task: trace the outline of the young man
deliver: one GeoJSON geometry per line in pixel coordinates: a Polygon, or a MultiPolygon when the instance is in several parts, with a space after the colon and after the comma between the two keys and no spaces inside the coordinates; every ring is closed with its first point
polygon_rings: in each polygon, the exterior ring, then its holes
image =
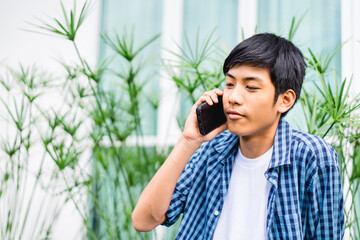
{"type": "Polygon", "coordinates": [[[235,47],[225,61],[223,69],[227,81],[223,92],[218,89],[204,93],[191,109],[182,134],[170,155],[142,193],[132,216],[134,228],[139,231],[149,231],[161,224],[168,226],[172,224],[183,214],[177,239],[341,239],[344,231],[343,196],[336,152],[321,138],[293,130],[282,117],[294,104],[299,97],[306,67],[302,54],[292,43],[285,39],[271,34],[258,34],[245,40],[235,47]],[[196,107],[205,101],[211,105],[218,102],[217,95],[222,95],[224,110],[227,119],[226,123],[205,136],[200,135],[196,115],[196,107]]]}

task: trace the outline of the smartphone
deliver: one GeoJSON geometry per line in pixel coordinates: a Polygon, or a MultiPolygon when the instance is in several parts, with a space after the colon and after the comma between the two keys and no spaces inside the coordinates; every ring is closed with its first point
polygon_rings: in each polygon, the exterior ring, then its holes
{"type": "Polygon", "coordinates": [[[199,105],[196,110],[199,129],[202,135],[206,135],[213,130],[226,122],[226,117],[224,113],[223,107],[222,96],[218,96],[218,103],[214,103],[213,105],[209,105],[205,102],[199,105]]]}

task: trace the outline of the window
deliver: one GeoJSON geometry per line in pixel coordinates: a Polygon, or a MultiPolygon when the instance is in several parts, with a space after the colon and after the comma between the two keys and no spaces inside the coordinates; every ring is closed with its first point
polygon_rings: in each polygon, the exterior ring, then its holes
{"type": "MultiPolygon", "coordinates": [[[[128,37],[134,30],[134,47],[135,49],[145,42],[161,32],[162,26],[162,0],[149,0],[145,1],[137,0],[128,1],[122,0],[105,0],[102,2],[101,27],[101,32],[114,36],[114,29],[121,37],[126,29],[128,37]]],[[[134,64],[142,70],[139,75],[140,83],[148,96],[157,92],[159,87],[159,75],[157,74],[160,67],[160,39],[157,39],[154,43],[150,44],[144,51],[142,56],[134,57],[134,64]]],[[[142,96],[140,104],[144,106],[141,117],[142,123],[142,130],[144,135],[155,135],[157,130],[157,113],[150,105],[146,96],[142,96]]],[[[129,101],[123,96],[124,94],[119,85],[121,80],[113,74],[107,74],[103,80],[103,85],[104,90],[115,89],[119,92],[119,97],[125,101],[129,101]]],[[[110,68],[116,72],[127,72],[129,65],[120,57],[116,57],[112,63],[110,68]]],[[[112,57],[114,52],[104,41],[100,41],[100,61],[107,57],[112,57]]]]}
{"type": "MultiPolygon", "coordinates": [[[[305,56],[309,56],[308,47],[316,54],[320,54],[328,53],[336,49],[341,43],[341,4],[339,0],[333,1],[319,0],[321,1],[312,1],[308,0],[302,1],[294,1],[276,0],[272,1],[262,0],[258,0],[258,32],[273,32],[282,36],[287,37],[290,29],[290,25],[293,17],[299,20],[303,18],[293,40],[294,44],[300,48],[305,56]]],[[[285,118],[295,127],[305,130],[304,127],[303,114],[298,114],[302,111],[299,101],[285,118]]],[[[341,56],[340,51],[333,59],[332,65],[329,69],[335,69],[340,80],[341,74],[341,56]]],[[[310,89],[314,89],[314,84],[305,82],[302,88],[310,89]]],[[[333,78],[333,73],[329,72],[329,77],[333,78]]]]}

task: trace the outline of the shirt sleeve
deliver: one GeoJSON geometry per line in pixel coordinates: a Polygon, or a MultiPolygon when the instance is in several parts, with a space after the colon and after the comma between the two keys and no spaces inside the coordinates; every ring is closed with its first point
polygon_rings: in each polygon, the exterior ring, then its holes
{"type": "Polygon", "coordinates": [[[194,172],[195,165],[199,160],[200,156],[201,148],[194,153],[194,154],[185,167],[182,173],[179,178],[173,193],[170,203],[169,207],[166,213],[166,220],[161,224],[166,226],[170,226],[176,222],[183,211],[187,198],[189,192],[192,185],[194,176],[193,172],[194,172]]]}
{"type": "MultiPolygon", "coordinates": [[[[306,235],[306,239],[342,239],[344,232],[344,223],[343,200],[343,195],[339,167],[337,164],[330,164],[325,166],[319,167],[314,175],[313,181],[308,190],[310,205],[308,215],[308,219],[306,235]]],[[[337,159],[335,151],[333,151],[332,158],[337,163],[337,159]]]]}

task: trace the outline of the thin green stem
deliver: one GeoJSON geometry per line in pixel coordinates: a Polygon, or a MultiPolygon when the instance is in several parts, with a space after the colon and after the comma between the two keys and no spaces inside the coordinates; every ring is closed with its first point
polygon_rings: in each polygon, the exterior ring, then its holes
{"type": "MultiPolygon", "coordinates": [[[[36,181],[32,190],[30,200],[29,200],[27,208],[24,219],[21,221],[23,222],[20,233],[19,238],[21,239],[27,220],[28,214],[34,195],[35,190],[38,180],[39,177],[37,175],[36,181]]],[[[23,185],[25,190],[26,188],[27,190],[26,184],[27,186],[28,180],[27,182],[28,176],[28,172],[29,150],[30,149],[25,147],[26,151],[26,154],[24,162],[25,175],[23,185]]],[[[30,102],[29,105],[29,126],[28,128],[29,132],[27,138],[28,143],[26,144],[30,144],[32,120],[32,102],[30,102]]],[[[25,199],[25,191],[24,189],[21,199],[25,199]]],[[[25,204],[21,204],[21,206],[19,207],[19,211],[21,214],[22,210],[22,206],[25,204]]],[[[43,157],[42,161],[43,163],[43,159],[44,159],[43,157]]]]}
{"type": "MultiPolygon", "coordinates": [[[[106,224],[105,227],[107,232],[110,237],[111,235],[111,234],[110,230],[108,226],[110,225],[109,220],[101,210],[101,204],[98,200],[96,195],[95,195],[93,191],[89,190],[89,194],[93,197],[91,199],[93,200],[95,205],[99,211],[100,213],[100,217],[104,220],[106,224]]],[[[90,226],[91,231],[93,232],[92,228],[90,226]]],[[[95,234],[94,235],[95,237],[95,234]]]]}
{"type": "MultiPolygon", "coordinates": [[[[44,209],[45,210],[39,211],[37,211],[37,215],[35,220],[34,222],[38,224],[40,222],[40,218],[44,212],[46,215],[50,215],[51,214],[47,214],[51,212],[50,210],[49,203],[48,203],[45,209],[45,206],[45,205],[48,200],[48,195],[45,195],[42,199],[40,205],[38,205],[43,207],[40,209],[44,209]]],[[[50,177],[51,175],[50,179],[55,179],[56,177],[56,170],[54,169],[51,174],[50,177]]],[[[46,193],[49,193],[49,188],[50,190],[54,188],[51,188],[49,184],[48,186],[45,187],[44,190],[46,193]]],[[[35,239],[34,234],[38,231],[32,231],[32,234],[30,239],[35,239]]],[[[45,156],[46,156],[46,151],[44,152],[45,156]]]]}
{"type": "MultiPolygon", "coordinates": [[[[91,82],[91,80],[89,76],[87,76],[88,81],[91,88],[93,95],[94,93],[95,100],[97,104],[98,110],[99,110],[102,117],[105,118],[104,112],[101,105],[100,101],[99,96],[93,86],[91,82]]],[[[85,72],[86,70],[85,65],[83,60],[78,49],[76,44],[74,40],[73,43],[73,44],[76,50],[77,54],[78,57],[81,63],[84,70],[85,72]]],[[[109,124],[105,122],[104,124],[106,129],[108,132],[109,133],[108,136],[112,144],[114,144],[114,141],[111,135],[111,131],[108,125],[109,124]]]]}
{"type": "Polygon", "coordinates": [[[202,86],[205,91],[207,90],[206,85],[203,78],[202,77],[200,72],[199,71],[198,67],[193,68],[195,69],[196,73],[196,75],[201,83],[202,86]]]}
{"type": "Polygon", "coordinates": [[[329,132],[336,122],[335,120],[330,126],[322,137],[322,138],[326,138],[325,137],[329,132]]]}
{"type": "Polygon", "coordinates": [[[81,64],[83,69],[86,70],[85,64],[82,58],[81,57],[81,56],[76,43],[74,42],[76,41],[72,41],[73,43],[74,49],[75,47],[76,52],[81,64]]]}
{"type": "MultiPolygon", "coordinates": [[[[359,184],[359,183],[358,181],[355,187],[355,189],[353,193],[352,200],[352,204],[354,207],[354,215],[357,231],[359,231],[360,230],[359,217],[357,211],[357,207],[356,209],[357,204],[360,204],[357,202],[355,202],[355,200],[359,184]]],[[[356,229],[353,230],[356,231],[356,229]]]]}
{"type": "MultiPolygon", "coordinates": [[[[25,225],[27,222],[28,212],[29,214],[30,209],[32,206],[32,202],[34,198],[37,187],[40,181],[40,177],[42,176],[43,170],[43,165],[45,161],[46,155],[46,151],[44,151],[42,156],[40,165],[36,175],[35,182],[32,189],[30,198],[28,202],[24,219],[22,229],[20,233],[20,237],[22,236],[25,225]]],[[[38,223],[39,219],[39,213],[36,221],[34,221],[34,223],[38,223]]],[[[50,138],[52,138],[54,133],[55,132],[52,132],[50,138]]],[[[43,203],[40,205],[43,206],[45,198],[43,198],[43,203]]],[[[52,179],[54,179],[54,177],[49,178],[52,179]]],[[[35,233],[35,231],[32,232],[35,233]]],[[[52,176],[54,176],[53,174],[52,176]]]]}
{"type": "MultiPolygon", "coordinates": [[[[23,170],[21,163],[21,147],[23,143],[22,130],[19,130],[20,139],[20,143],[19,147],[20,147],[18,154],[18,160],[16,176],[16,185],[15,194],[14,198],[12,202],[13,204],[11,208],[13,211],[12,217],[10,221],[11,225],[11,229],[12,233],[13,234],[12,239],[15,239],[16,237],[16,230],[18,226],[18,224],[13,224],[16,222],[14,221],[19,221],[20,215],[21,213],[18,211],[21,210],[17,207],[18,205],[20,190],[20,184],[22,173],[19,172],[22,170],[23,170]]],[[[25,190],[26,189],[22,190],[25,191],[25,190]]]]}

